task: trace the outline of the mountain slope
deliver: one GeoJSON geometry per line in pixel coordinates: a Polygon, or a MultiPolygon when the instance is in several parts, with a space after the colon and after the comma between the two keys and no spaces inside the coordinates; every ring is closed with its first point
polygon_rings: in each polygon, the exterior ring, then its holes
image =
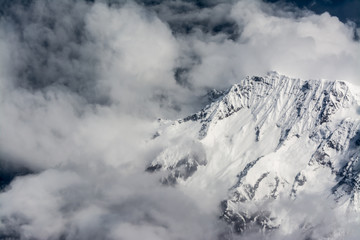
{"type": "MultiPolygon", "coordinates": [[[[173,185],[177,183],[205,190],[213,189],[213,196],[219,196],[220,211],[218,216],[231,226],[230,232],[241,233],[245,231],[268,231],[276,229],[283,232],[282,227],[289,217],[274,209],[279,202],[296,202],[299,197],[311,195],[319,199],[319,204],[327,198],[334,202],[334,208],[350,211],[360,211],[360,130],[359,93],[354,86],[350,87],[347,83],[340,81],[307,80],[291,79],[273,72],[264,77],[249,77],[242,80],[223,93],[201,111],[195,114],[178,121],[161,121],[154,141],[165,139],[169,144],[148,167],[147,171],[159,173],[162,183],[173,185]],[[217,189],[225,189],[226,195],[216,195],[217,189]]],[[[302,231],[313,232],[313,222],[305,220],[302,231]]],[[[336,232],[326,232],[327,236],[336,236],[336,232]]],[[[226,233],[223,238],[229,237],[226,233]]]]}

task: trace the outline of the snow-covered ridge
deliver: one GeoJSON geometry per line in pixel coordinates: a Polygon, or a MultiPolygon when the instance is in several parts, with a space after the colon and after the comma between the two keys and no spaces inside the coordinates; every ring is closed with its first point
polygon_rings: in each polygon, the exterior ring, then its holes
{"type": "Polygon", "coordinates": [[[240,233],[252,229],[272,230],[281,229],[281,225],[292,216],[281,216],[270,206],[279,201],[295,201],[300,195],[313,194],[320,198],[329,197],[349,211],[360,211],[360,118],[358,93],[344,81],[307,80],[293,79],[274,73],[270,73],[263,77],[247,77],[224,92],[216,95],[216,99],[199,112],[178,121],[161,122],[157,136],[153,141],[166,140],[170,143],[148,167],[148,171],[161,173],[163,183],[179,183],[192,186],[203,186],[205,190],[215,188],[221,182],[223,187],[228,189],[228,194],[219,203],[220,209],[220,218],[227,222],[233,231],[240,233]]]}
{"type": "Polygon", "coordinates": [[[178,122],[194,121],[198,121],[202,123],[202,127],[198,137],[202,138],[205,137],[210,127],[219,121],[230,116],[244,108],[250,109],[258,126],[257,130],[260,136],[260,129],[269,118],[276,119],[277,126],[284,129],[283,137],[289,134],[293,126],[298,128],[293,130],[299,132],[308,130],[325,122],[330,121],[330,115],[334,114],[338,109],[347,108],[357,103],[350,91],[348,85],[342,81],[310,80],[292,79],[273,72],[264,77],[248,77],[234,85],[214,102],[207,106],[199,112],[185,118],[178,122]]]}

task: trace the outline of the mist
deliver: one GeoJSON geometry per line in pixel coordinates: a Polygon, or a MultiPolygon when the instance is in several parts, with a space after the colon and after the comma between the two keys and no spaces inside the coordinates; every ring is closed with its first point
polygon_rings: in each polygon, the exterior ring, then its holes
{"type": "MultiPolygon", "coordinates": [[[[355,36],[359,29],[354,22],[343,22],[327,13],[319,15],[292,5],[245,0],[233,1],[94,1],[73,0],[44,1],[10,1],[2,6],[0,21],[0,149],[1,188],[0,197],[0,238],[35,239],[216,239],[226,227],[219,219],[219,203],[225,194],[223,189],[211,195],[193,187],[163,186],[155,176],[145,172],[145,167],[169,146],[169,142],[151,142],[158,126],[158,119],[179,119],[198,111],[208,103],[204,97],[210,89],[225,89],[248,75],[263,75],[272,70],[295,78],[341,80],[360,86],[360,45],[355,36]],[[205,195],[212,199],[203,204],[205,195]]],[[[289,228],[288,232],[279,232],[293,239],[302,239],[303,234],[289,228]]],[[[297,215],[303,211],[300,205],[288,207],[297,215]]],[[[277,234],[268,236],[282,239],[277,234]]]]}

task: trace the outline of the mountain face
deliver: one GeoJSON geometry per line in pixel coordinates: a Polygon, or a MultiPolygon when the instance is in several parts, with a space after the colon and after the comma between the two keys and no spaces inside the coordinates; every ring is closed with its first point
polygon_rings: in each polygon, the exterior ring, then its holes
{"type": "MultiPolygon", "coordinates": [[[[218,206],[219,219],[227,223],[230,231],[222,234],[220,238],[227,239],[232,234],[257,231],[266,232],[281,231],[283,226],[294,220],[289,212],[285,213],[286,206],[305,205],[313,206],[315,200],[319,206],[326,202],[333,203],[331,209],[353,213],[360,212],[360,122],[359,91],[342,81],[307,80],[292,79],[273,72],[264,77],[247,77],[226,91],[214,91],[211,95],[212,102],[199,112],[178,121],[159,120],[159,129],[152,141],[165,140],[169,143],[162,151],[147,167],[146,171],[158,174],[161,182],[166,185],[176,186],[177,184],[193,186],[210,192],[220,188],[224,193],[220,194],[218,206]],[[304,205],[304,199],[311,199],[304,205]]],[[[314,229],[316,224],[307,213],[298,227],[310,239],[316,236],[314,229]]],[[[324,239],[336,239],[337,230],[325,232],[324,239]]]]}

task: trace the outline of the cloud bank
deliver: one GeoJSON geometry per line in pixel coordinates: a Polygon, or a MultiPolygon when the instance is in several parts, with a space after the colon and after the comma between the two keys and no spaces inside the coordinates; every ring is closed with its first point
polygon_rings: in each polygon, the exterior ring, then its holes
{"type": "Polygon", "coordinates": [[[215,9],[209,15],[219,18],[216,14],[222,14],[233,21],[234,27],[239,36],[234,40],[227,34],[200,33],[196,26],[190,37],[191,46],[201,60],[201,64],[196,65],[190,74],[191,82],[198,87],[220,87],[225,83],[235,83],[237,78],[249,75],[261,75],[272,69],[289,76],[307,79],[322,78],[334,80],[339,79],[350,81],[356,84],[360,84],[358,67],[359,65],[359,43],[354,40],[354,26],[350,24],[345,24],[326,13],[317,16],[310,12],[297,10],[289,12],[274,5],[265,4],[259,1],[240,1],[230,6],[216,6],[222,10],[215,9]]]}
{"type": "Polygon", "coordinates": [[[198,110],[204,103],[203,95],[211,88],[224,89],[247,75],[261,75],[271,70],[295,77],[312,78],[343,79],[359,85],[360,44],[354,40],[355,24],[342,22],[326,13],[319,15],[291,6],[245,0],[235,1],[79,1],[66,0],[62,1],[15,1],[5,4],[0,20],[0,164],[2,190],[0,194],[0,237],[28,239],[216,239],[224,227],[217,217],[219,212],[217,202],[222,196],[214,196],[209,208],[202,207],[206,193],[193,194],[197,189],[174,188],[161,186],[156,178],[144,172],[145,166],[157,156],[168,143],[153,144],[149,141],[154,134],[157,118],[177,119],[198,110]]]}

